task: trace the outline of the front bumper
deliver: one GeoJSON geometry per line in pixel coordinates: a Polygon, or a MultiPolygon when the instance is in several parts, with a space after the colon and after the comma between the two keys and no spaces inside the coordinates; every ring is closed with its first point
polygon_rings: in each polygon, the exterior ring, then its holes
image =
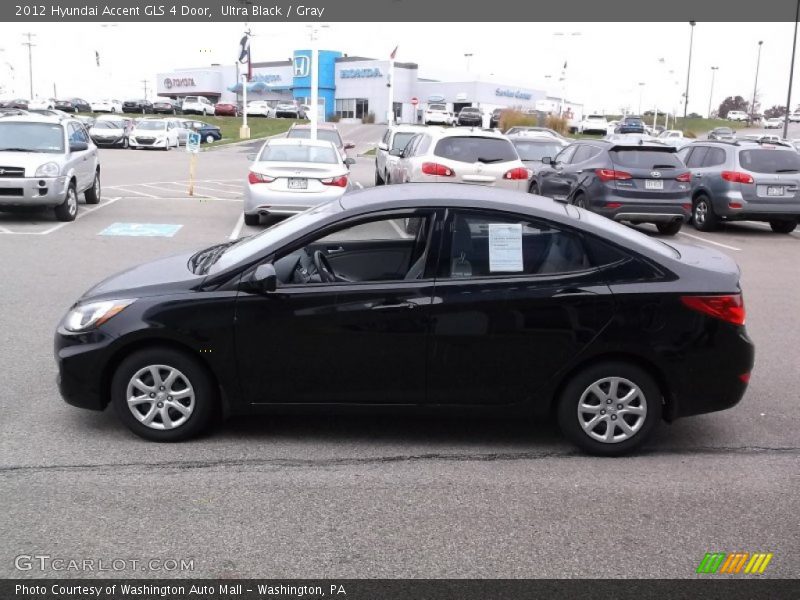
{"type": "Polygon", "coordinates": [[[99,147],[111,147],[124,146],[126,138],[124,135],[119,137],[92,137],[92,141],[99,147]]]}
{"type": "Polygon", "coordinates": [[[69,181],[67,177],[43,178],[31,177],[27,178],[0,178],[0,206],[12,206],[17,207],[32,206],[54,206],[62,204],[65,198],[69,181]]]}
{"type": "Polygon", "coordinates": [[[169,141],[165,138],[160,140],[156,139],[151,141],[149,138],[144,138],[130,137],[129,140],[129,145],[133,147],[154,148],[165,148],[169,141]]]}
{"type": "Polygon", "coordinates": [[[114,342],[114,338],[97,330],[83,334],[71,334],[59,327],[54,338],[54,352],[58,370],[57,383],[63,399],[70,405],[93,410],[103,410],[109,401],[103,374],[106,370],[108,358],[112,353],[108,349],[114,342]]]}
{"type": "Polygon", "coordinates": [[[291,215],[299,213],[313,207],[341,197],[347,189],[333,186],[320,192],[293,192],[277,190],[258,189],[265,184],[249,184],[245,186],[244,201],[244,214],[277,215],[291,215]]]}

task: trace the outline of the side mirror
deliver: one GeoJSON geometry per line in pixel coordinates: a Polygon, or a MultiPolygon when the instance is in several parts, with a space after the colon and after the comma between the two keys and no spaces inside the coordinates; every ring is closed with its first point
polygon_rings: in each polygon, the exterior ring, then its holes
{"type": "Polygon", "coordinates": [[[541,159],[542,164],[551,165],[553,164],[553,160],[551,157],[547,156],[546,156],[541,159]]]}
{"type": "Polygon", "coordinates": [[[352,158],[346,158],[344,162],[346,164],[344,165],[350,166],[356,164],[356,160],[352,158]]]}
{"type": "Polygon", "coordinates": [[[88,150],[89,146],[86,142],[75,141],[70,143],[70,152],[77,152],[84,151],[88,150]]]}
{"type": "Polygon", "coordinates": [[[253,162],[256,160],[257,156],[257,154],[255,153],[250,153],[246,155],[247,160],[253,162]]]}
{"type": "Polygon", "coordinates": [[[262,293],[274,292],[277,288],[277,277],[274,265],[270,263],[266,263],[258,266],[251,277],[250,282],[255,289],[262,293]]]}
{"type": "Polygon", "coordinates": [[[383,151],[388,151],[389,149],[388,144],[382,142],[378,144],[377,149],[383,151]]]}
{"type": "Polygon", "coordinates": [[[346,150],[355,148],[355,143],[351,142],[345,142],[344,145],[344,149],[346,150]]]}
{"type": "Polygon", "coordinates": [[[389,153],[391,156],[402,157],[403,151],[400,149],[392,149],[389,153]]]}

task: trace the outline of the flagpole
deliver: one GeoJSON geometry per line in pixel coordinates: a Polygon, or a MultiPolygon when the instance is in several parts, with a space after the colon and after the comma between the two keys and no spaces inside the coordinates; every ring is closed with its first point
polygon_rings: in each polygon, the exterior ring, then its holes
{"type": "Polygon", "coordinates": [[[390,55],[388,81],[388,101],[387,122],[389,126],[393,126],[395,115],[393,106],[394,102],[394,66],[396,53],[398,46],[396,46],[390,55]]]}

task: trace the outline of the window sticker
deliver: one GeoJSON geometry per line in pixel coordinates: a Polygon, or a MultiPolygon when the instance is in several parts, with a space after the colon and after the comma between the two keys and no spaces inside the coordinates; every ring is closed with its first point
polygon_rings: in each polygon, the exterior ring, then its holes
{"type": "Polygon", "coordinates": [[[522,224],[507,224],[489,223],[489,263],[490,272],[523,272],[522,237],[522,224]]]}

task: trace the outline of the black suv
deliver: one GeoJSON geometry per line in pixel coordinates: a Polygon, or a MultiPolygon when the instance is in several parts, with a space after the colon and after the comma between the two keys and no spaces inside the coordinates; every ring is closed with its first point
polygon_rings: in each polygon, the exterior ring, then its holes
{"type": "Polygon", "coordinates": [[[627,116],[622,119],[615,130],[615,133],[626,134],[634,133],[645,134],[645,126],[641,118],[637,116],[627,116]]]}
{"type": "Polygon", "coordinates": [[[557,200],[574,204],[617,221],[636,223],[654,223],[661,234],[675,235],[689,218],[691,206],[690,194],[691,182],[690,173],[678,157],[675,148],[656,143],[595,140],[586,140],[570,144],[554,158],[544,157],[541,161],[550,167],[542,170],[538,176],[539,193],[557,200]]]}
{"type": "Polygon", "coordinates": [[[482,127],[483,123],[483,115],[480,109],[476,107],[463,107],[458,115],[457,122],[458,126],[473,126],[482,127]]]}

